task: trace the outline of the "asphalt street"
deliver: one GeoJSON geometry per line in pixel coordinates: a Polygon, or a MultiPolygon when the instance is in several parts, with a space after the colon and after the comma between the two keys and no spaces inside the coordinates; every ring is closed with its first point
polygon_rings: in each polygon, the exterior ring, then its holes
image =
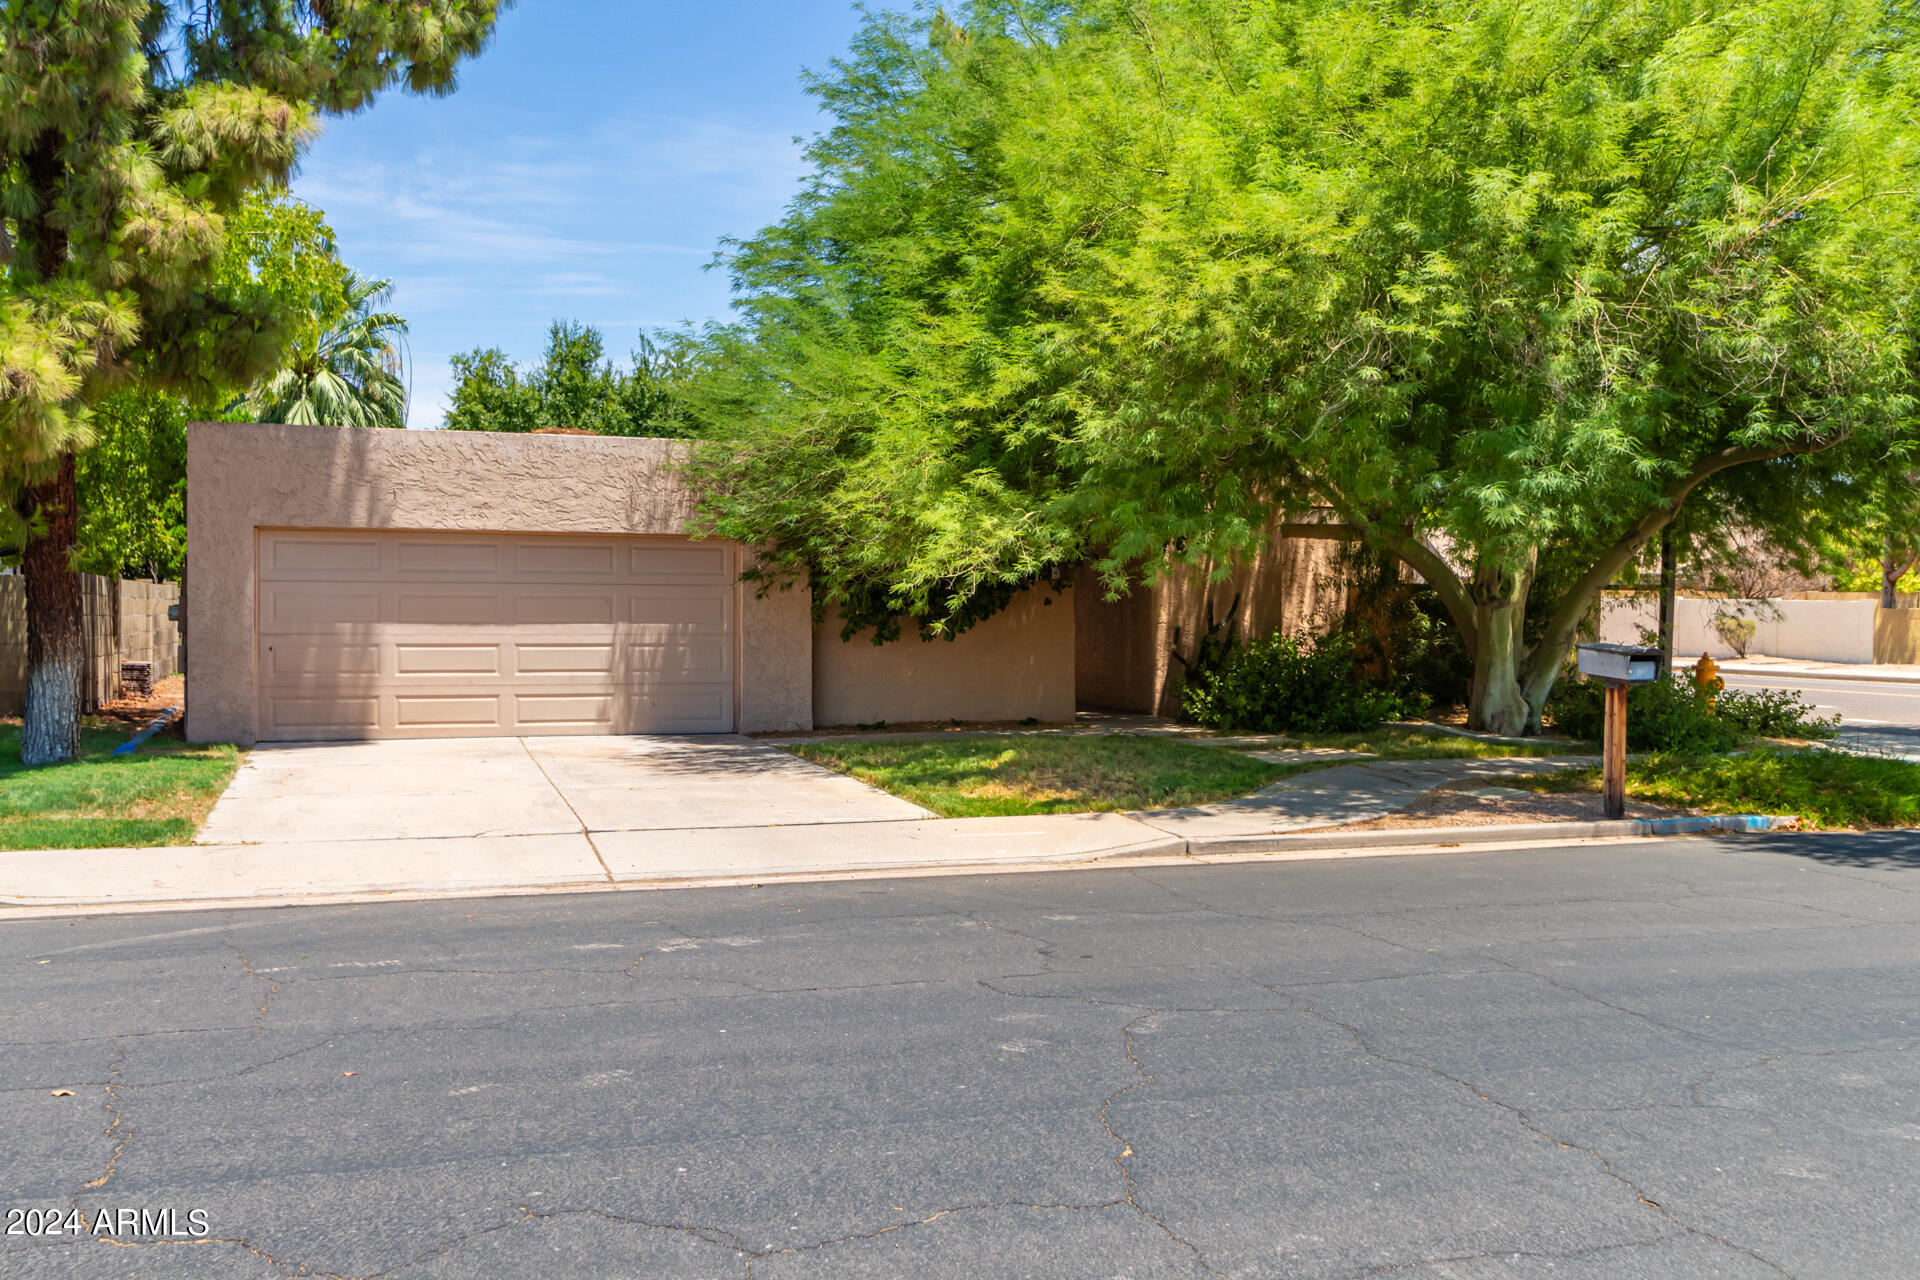
{"type": "Polygon", "coordinates": [[[1920,759],[1920,685],[1790,676],[1760,676],[1743,673],[1727,673],[1722,676],[1730,689],[1788,689],[1798,693],[1825,715],[1841,715],[1843,739],[1859,746],[1920,759]]]}
{"type": "Polygon", "coordinates": [[[0,1235],[0,1274],[9,1277],[816,1277],[1452,1277],[1911,1278],[1920,1254],[1920,850],[1903,834],[1747,837],[1553,850],[294,909],[57,919],[0,925],[7,997],[0,1011],[0,1210],[53,1236],[0,1235]]]}

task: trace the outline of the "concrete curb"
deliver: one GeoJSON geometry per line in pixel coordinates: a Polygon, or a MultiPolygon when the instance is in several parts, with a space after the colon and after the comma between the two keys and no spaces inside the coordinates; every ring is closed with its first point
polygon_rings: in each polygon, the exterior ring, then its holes
{"type": "MultiPolygon", "coordinates": [[[[658,890],[763,883],[1016,873],[1145,865],[1174,866],[1266,859],[1325,859],[1531,848],[1730,832],[1789,831],[1799,824],[1793,815],[1736,815],[1608,822],[1536,823],[1481,827],[1427,827],[1358,832],[1331,828],[1296,834],[1203,838],[1129,838],[1066,849],[927,851],[888,859],[846,859],[829,866],[775,857],[750,865],[723,857],[604,873],[585,856],[538,859],[517,867],[516,847],[538,837],[506,837],[479,866],[455,866],[462,840],[430,841],[441,865],[434,874],[415,876],[386,872],[304,886],[283,883],[248,892],[236,885],[244,876],[208,877],[199,885],[167,887],[152,879],[142,891],[0,896],[0,921],[72,914],[108,914],[589,892],[658,890]]],[[[274,862],[271,846],[180,846],[159,850],[91,851],[117,854],[178,856],[203,851],[216,860],[250,856],[274,862]]],[[[350,852],[388,862],[403,841],[371,842],[350,852]]]]}
{"type": "Polygon", "coordinates": [[[1419,827],[1347,833],[1336,827],[1306,833],[1193,839],[1186,842],[1190,858],[1219,854],[1384,848],[1403,846],[1451,846],[1477,844],[1684,836],[1720,831],[1757,832],[1797,829],[1798,815],[1723,815],[1660,819],[1536,823],[1462,827],[1419,827]]]}

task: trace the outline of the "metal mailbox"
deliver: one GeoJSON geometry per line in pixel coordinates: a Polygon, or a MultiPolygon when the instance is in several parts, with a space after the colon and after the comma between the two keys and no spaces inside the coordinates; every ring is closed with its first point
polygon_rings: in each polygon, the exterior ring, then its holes
{"type": "Polygon", "coordinates": [[[1644,683],[1656,680],[1661,677],[1662,659],[1660,649],[1609,643],[1585,643],[1577,646],[1579,671],[1584,675],[1612,683],[1644,683]]]}

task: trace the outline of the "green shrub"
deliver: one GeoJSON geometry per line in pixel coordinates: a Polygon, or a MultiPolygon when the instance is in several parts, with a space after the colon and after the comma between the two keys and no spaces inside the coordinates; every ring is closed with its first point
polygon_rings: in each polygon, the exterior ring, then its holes
{"type": "MultiPolygon", "coordinates": [[[[1722,753],[1735,745],[1743,733],[1736,723],[1715,713],[1711,697],[1689,683],[1667,678],[1632,687],[1628,700],[1628,748],[1635,751],[1658,751],[1690,756],[1722,753]]],[[[1596,740],[1602,737],[1604,722],[1604,686],[1598,681],[1561,680],[1547,706],[1547,715],[1561,731],[1575,737],[1596,740]]]]}
{"type": "Polygon", "coordinates": [[[1722,613],[1713,618],[1713,626],[1720,638],[1742,658],[1747,657],[1748,649],[1757,634],[1758,620],[1746,617],[1722,613]]]}
{"type": "Polygon", "coordinates": [[[1826,740],[1837,736],[1839,717],[1818,717],[1813,706],[1790,690],[1724,690],[1714,700],[1714,713],[1744,734],[1752,736],[1812,740],[1826,740]]]}
{"type": "Polygon", "coordinates": [[[1183,715],[1195,722],[1214,729],[1268,733],[1289,732],[1354,732],[1374,728],[1385,720],[1420,715],[1426,711],[1426,699],[1358,673],[1355,641],[1343,632],[1321,637],[1276,634],[1232,651],[1208,674],[1191,673],[1183,701],[1183,715]]]}

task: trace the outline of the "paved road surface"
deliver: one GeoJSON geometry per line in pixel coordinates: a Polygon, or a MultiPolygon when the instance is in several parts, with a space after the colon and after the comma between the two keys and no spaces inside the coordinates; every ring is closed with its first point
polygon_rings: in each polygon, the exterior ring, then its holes
{"type": "Polygon", "coordinates": [[[1825,715],[1840,714],[1845,738],[1857,744],[1898,755],[1912,755],[1920,760],[1920,684],[1901,684],[1799,677],[1724,673],[1727,686],[1740,689],[1786,688],[1796,691],[1825,715]]]}
{"type": "Polygon", "coordinates": [[[1588,849],[330,908],[39,921],[1,925],[0,1186],[5,1207],[126,1211],[205,1210],[211,1239],[116,1248],[94,1239],[0,1239],[5,1277],[757,1277],[1395,1277],[1444,1278],[1912,1277],[1920,1251],[1920,849],[1911,835],[1763,837],[1588,849]]]}

